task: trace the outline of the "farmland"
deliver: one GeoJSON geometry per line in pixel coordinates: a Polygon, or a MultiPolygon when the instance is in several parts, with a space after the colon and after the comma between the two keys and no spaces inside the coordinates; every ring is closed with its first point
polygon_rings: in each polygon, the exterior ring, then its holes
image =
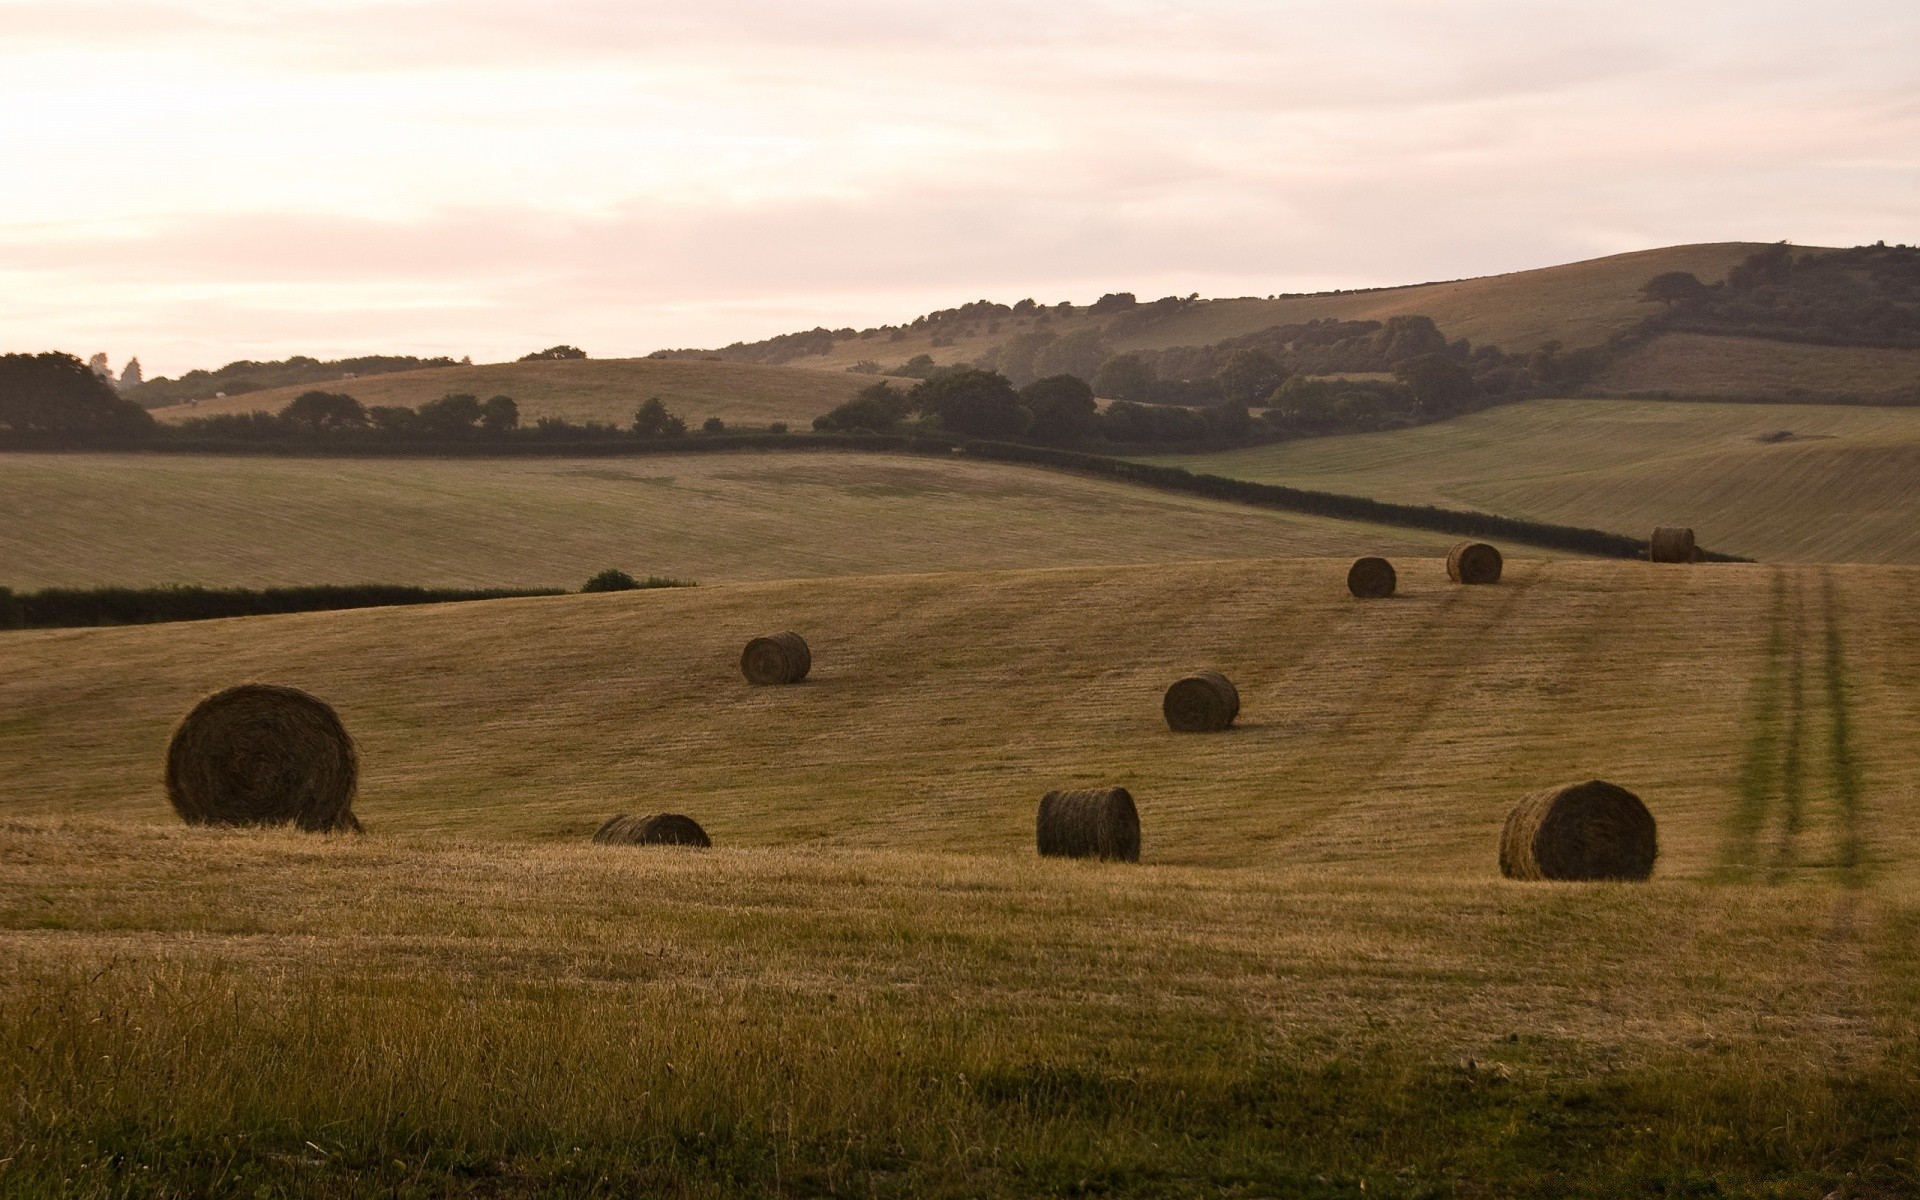
{"type": "Polygon", "coordinates": [[[0,585],[15,587],[193,584],[248,587],[377,581],[439,586],[571,587],[608,565],[708,583],[803,576],[1118,563],[1285,554],[1432,553],[1449,542],[1443,535],[1272,512],[1029,468],[960,461],[825,452],[655,455],[634,458],[364,459],[109,454],[9,455],[0,478],[0,507],[23,517],[0,527],[0,585]]]}
{"type": "Polygon", "coordinates": [[[1920,563],[1920,496],[1910,484],[1920,466],[1920,410],[1789,404],[1749,404],[1603,400],[1528,401],[1405,431],[1311,439],[1217,454],[1169,456],[1154,460],[1226,476],[1635,533],[1640,536],[1658,524],[1689,525],[1713,549],[1771,561],[1920,563]]]}
{"type": "Polygon", "coordinates": [[[1275,560],[780,582],[137,628],[11,633],[0,685],[0,934],[14,967],[0,981],[0,1059],[13,1155],[0,1186],[22,1195],[65,1178],[83,1192],[277,1186],[314,1192],[811,1191],[975,1195],[1078,1189],[1161,1195],[1220,1190],[1366,1195],[1612,1195],[1663,1180],[1732,1194],[1910,1184],[1918,826],[1899,771],[1920,719],[1920,573],[1900,568],[1677,567],[1513,559],[1499,588],[1454,588],[1433,559],[1403,559],[1401,597],[1365,604],[1343,595],[1341,562],[1275,560]],[[172,722],[204,691],[240,677],[294,683],[332,700],[361,743],[363,839],[185,830],[165,810],[156,765],[172,722]],[[1499,881],[1492,858],[1502,814],[1529,787],[1592,774],[1634,786],[1661,820],[1656,879],[1643,886],[1520,886],[1499,881]],[[1031,809],[1045,787],[1124,782],[1141,801],[1147,853],[1139,868],[1034,861],[1031,809]],[[1217,665],[1240,682],[1243,720],[1226,735],[1173,735],[1158,722],[1158,688],[1195,665],[1217,665]],[[698,815],[721,849],[706,853],[588,847],[585,837],[608,813],[666,807],[698,815]],[[747,635],[791,626],[813,642],[815,674],[798,688],[748,689],[732,663],[747,635]]]}

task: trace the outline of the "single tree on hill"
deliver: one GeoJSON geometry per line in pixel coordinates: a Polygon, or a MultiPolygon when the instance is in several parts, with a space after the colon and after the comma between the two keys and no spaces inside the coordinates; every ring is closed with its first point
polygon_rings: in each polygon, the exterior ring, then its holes
{"type": "Polygon", "coordinates": [[[518,361],[525,362],[553,360],[580,360],[588,357],[584,351],[571,345],[561,344],[522,356],[518,361]]]}
{"type": "Polygon", "coordinates": [[[1054,443],[1071,443],[1091,433],[1097,424],[1098,410],[1093,389],[1084,380],[1072,375],[1055,375],[1034,382],[1019,391],[1020,403],[1034,415],[1029,435],[1035,440],[1054,443]]]}
{"type": "Polygon", "coordinates": [[[351,395],[313,390],[301,394],[280,411],[279,416],[285,422],[306,431],[318,433],[349,427],[365,427],[368,422],[367,412],[361,403],[351,395]]]}
{"type": "Polygon", "coordinates": [[[1709,294],[1710,289],[1692,273],[1683,271],[1672,271],[1655,276],[1642,287],[1643,300],[1663,302],[1670,307],[1699,300],[1709,294]]]}
{"type": "Polygon", "coordinates": [[[417,413],[420,428],[431,435],[456,436],[472,432],[484,414],[482,406],[476,395],[460,393],[447,395],[419,406],[417,413]]]}
{"type": "Polygon", "coordinates": [[[123,392],[140,386],[144,381],[143,369],[137,356],[130,358],[120,374],[118,386],[123,392]]]}
{"type": "Polygon", "coordinates": [[[500,433],[517,429],[519,422],[519,414],[516,401],[507,395],[494,395],[481,405],[480,426],[490,433],[500,433]]]}
{"type": "Polygon", "coordinates": [[[40,354],[0,354],[0,427],[16,433],[142,435],[154,430],[154,421],[144,408],[120,397],[113,387],[75,356],[54,351],[40,354]]]}
{"type": "Polygon", "coordinates": [[[1245,406],[1262,404],[1288,377],[1288,369],[1271,355],[1261,350],[1236,350],[1215,374],[1222,398],[1227,401],[1245,406]]]}
{"type": "Polygon", "coordinates": [[[1091,381],[1094,393],[1102,397],[1139,402],[1151,401],[1155,395],[1159,381],[1152,368],[1136,354],[1120,354],[1109,358],[1101,365],[1091,381]]]}
{"type": "Polygon", "coordinates": [[[955,432],[981,437],[1018,437],[1032,426],[1033,414],[1022,405],[1018,394],[1007,379],[998,373],[968,368],[944,374],[916,385],[908,397],[915,408],[936,418],[942,426],[955,432]]]}
{"type": "Polygon", "coordinates": [[[687,429],[684,419],[668,411],[658,396],[648,399],[635,413],[631,429],[634,434],[643,438],[670,438],[684,435],[687,429]]]}

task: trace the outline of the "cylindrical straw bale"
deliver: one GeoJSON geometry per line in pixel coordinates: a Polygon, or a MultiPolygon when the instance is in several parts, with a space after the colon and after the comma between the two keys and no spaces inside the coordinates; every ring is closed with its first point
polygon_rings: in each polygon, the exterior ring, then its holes
{"type": "Polygon", "coordinates": [[[1503,568],[1503,557],[1498,549],[1486,543],[1464,541],[1453,546],[1448,555],[1447,566],[1449,577],[1455,582],[1465,584],[1490,585],[1499,583],[1503,568]]]}
{"type": "Polygon", "coordinates": [[[1391,563],[1386,558],[1375,556],[1365,556],[1355,560],[1349,570],[1347,585],[1351,594],[1358,598],[1387,598],[1394,595],[1397,587],[1397,574],[1391,563]]]}
{"type": "Polygon", "coordinates": [[[619,814],[605,822],[593,836],[593,843],[616,845],[672,845],[711,848],[711,838],[693,818],[678,813],[657,813],[645,816],[619,814]]]}
{"type": "Polygon", "coordinates": [[[757,685],[786,685],[801,683],[810,672],[811,656],[807,642],[797,634],[790,631],[753,638],[743,650],[740,662],[741,672],[748,682],[757,685]]]}
{"type": "Polygon", "coordinates": [[[240,826],[293,825],[312,832],[361,831],[351,808],[357,782],[357,755],[353,741],[330,705],[303,691],[285,686],[251,683],[227,689],[201,700],[173,733],[166,760],[165,785],[172,806],[188,824],[240,826]]]}
{"type": "Polygon", "coordinates": [[[1140,855],[1140,824],[1133,798],[1124,787],[1050,791],[1041,799],[1036,824],[1039,855],[1138,862],[1140,855]]]}
{"type": "Polygon", "coordinates": [[[1166,690],[1163,700],[1163,714],[1171,730],[1178,732],[1203,732],[1224,730],[1230,727],[1238,715],[1240,704],[1237,688],[1227,677],[1216,671],[1204,670],[1176,681],[1166,690]]]}
{"type": "Polygon", "coordinates": [[[1649,560],[1656,563],[1685,563],[1697,561],[1697,548],[1694,532],[1691,528],[1677,527],[1656,527],[1649,541],[1649,560]]]}
{"type": "Polygon", "coordinates": [[[1636,795],[1611,783],[1597,780],[1543,789],[1522,799],[1508,815],[1500,844],[1501,874],[1516,880],[1643,880],[1650,877],[1657,854],[1656,824],[1652,815],[1636,795]]]}

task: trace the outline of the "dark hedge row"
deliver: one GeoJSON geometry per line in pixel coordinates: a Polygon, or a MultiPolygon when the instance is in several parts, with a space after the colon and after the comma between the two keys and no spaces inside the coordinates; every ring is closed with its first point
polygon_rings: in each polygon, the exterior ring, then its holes
{"type": "Polygon", "coordinates": [[[37,628],[139,624],[273,614],[565,594],[553,589],[434,589],[394,585],[354,585],[245,589],[212,589],[195,586],[148,588],[47,589],[19,594],[0,587],[0,628],[37,628]]]}

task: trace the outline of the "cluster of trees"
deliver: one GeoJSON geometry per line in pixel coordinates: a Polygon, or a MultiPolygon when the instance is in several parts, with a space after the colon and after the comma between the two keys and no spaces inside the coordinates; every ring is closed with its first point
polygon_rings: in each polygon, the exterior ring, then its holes
{"type": "Polygon", "coordinates": [[[163,376],[141,382],[129,378],[124,371],[120,384],[122,394],[148,408],[210,398],[218,394],[235,396],[270,388],[336,381],[345,378],[470,363],[470,358],[457,361],[447,357],[367,356],[323,361],[295,355],[289,359],[264,362],[238,360],[212,371],[195,369],[174,380],[163,376]]]}
{"type": "Polygon", "coordinates": [[[1818,251],[1798,255],[1785,243],[1764,247],[1733,268],[1723,282],[1707,285],[1689,272],[1668,272],[1650,279],[1641,292],[1646,299],[1664,304],[1664,311],[1649,320],[1649,328],[1841,345],[1920,349],[1920,248],[1880,243],[1836,251],[1818,251]]]}
{"type": "Polygon", "coordinates": [[[0,354],[0,429],[13,434],[64,437],[108,436],[113,437],[141,436],[152,433],[156,424],[146,409],[122,396],[107,379],[71,354],[52,352],[37,354],[0,354]]]}
{"type": "Polygon", "coordinates": [[[570,360],[585,360],[588,356],[582,349],[566,344],[561,344],[524,355],[516,361],[524,362],[570,360]]]}

